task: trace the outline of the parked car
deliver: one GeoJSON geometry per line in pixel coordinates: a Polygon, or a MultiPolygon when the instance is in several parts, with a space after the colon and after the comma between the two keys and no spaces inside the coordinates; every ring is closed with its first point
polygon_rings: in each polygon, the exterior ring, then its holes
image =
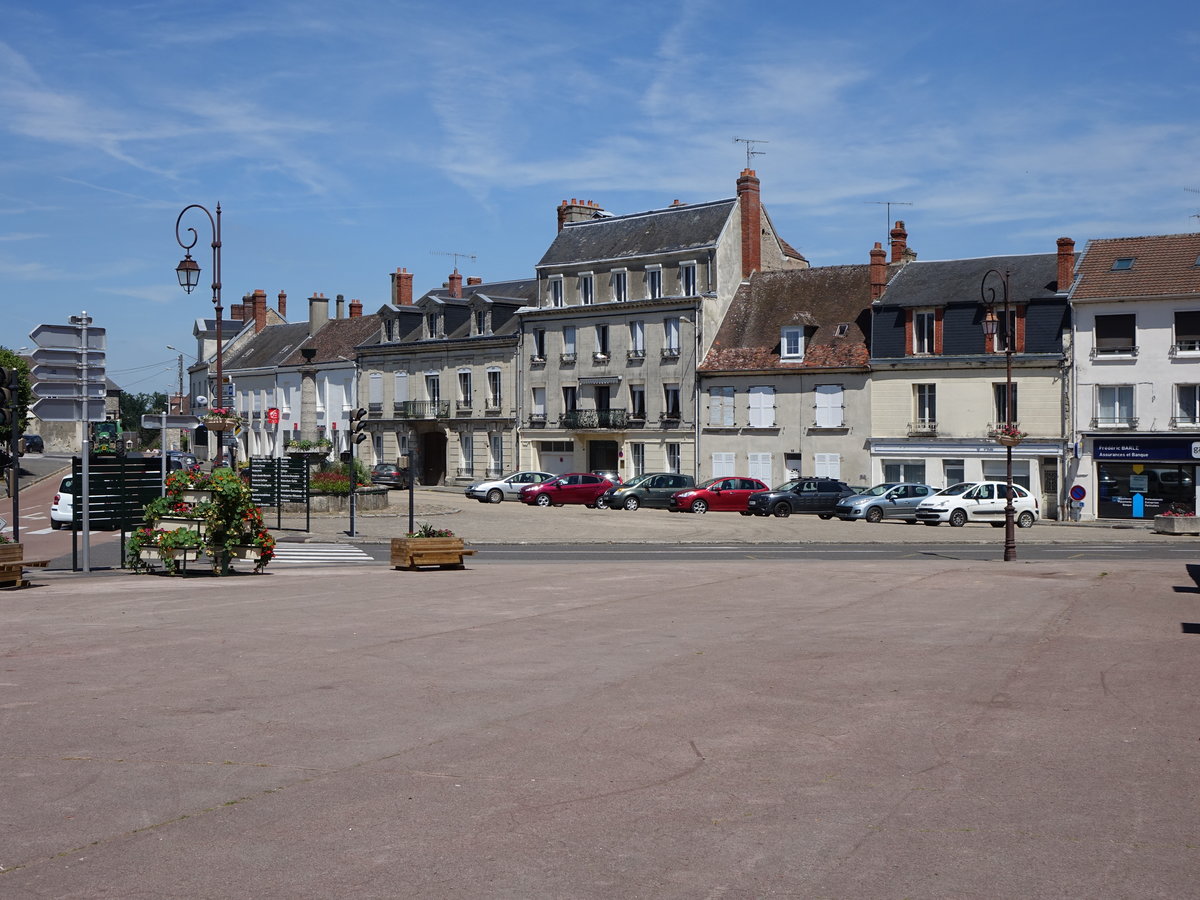
{"type": "MultiPolygon", "coordinates": [[[[916,508],[915,518],[933,527],[945,521],[954,527],[960,527],[971,521],[985,521],[996,527],[1004,527],[1007,486],[1004,482],[983,481],[979,482],[965,482],[954,485],[922,501],[916,508]]],[[[1023,487],[1014,483],[1012,488],[1015,521],[1018,527],[1027,528],[1033,525],[1040,516],[1038,499],[1023,487]]]]}
{"type": "Polygon", "coordinates": [[[544,507],[568,504],[582,504],[590,508],[607,508],[602,495],[613,485],[608,480],[590,473],[566,473],[537,484],[525,486],[520,493],[520,498],[524,503],[544,507]]]}
{"type": "Polygon", "coordinates": [[[754,492],[768,490],[768,486],[757,479],[733,476],[727,476],[710,479],[697,486],[674,493],[670,498],[668,508],[674,512],[688,512],[703,514],[709,511],[736,511],[748,516],[747,503],[749,498],[754,492]]]}
{"type": "Polygon", "coordinates": [[[50,507],[50,516],[51,526],[55,531],[71,524],[73,516],[73,502],[74,488],[72,475],[62,479],[50,507]]]}
{"type": "Polygon", "coordinates": [[[199,462],[196,456],[190,452],[186,451],[181,451],[169,450],[167,453],[167,473],[184,469],[193,470],[199,470],[199,462]]]}
{"type": "Polygon", "coordinates": [[[635,510],[642,506],[662,508],[667,508],[672,494],[695,485],[692,476],[673,473],[647,473],[635,477],[623,484],[615,485],[604,494],[603,498],[610,509],[635,510]]]}
{"type": "Polygon", "coordinates": [[[528,486],[542,483],[554,477],[551,473],[532,471],[523,471],[511,474],[503,478],[472,483],[465,490],[465,496],[486,503],[499,503],[505,499],[519,499],[520,491],[528,486]]]}
{"type": "Polygon", "coordinates": [[[27,434],[23,436],[24,448],[24,452],[29,453],[44,453],[44,443],[41,436],[34,434],[27,434]]]}
{"type": "Polygon", "coordinates": [[[614,485],[620,485],[622,480],[619,474],[616,470],[599,470],[592,470],[591,474],[593,474],[605,479],[614,485]]]}
{"type": "Polygon", "coordinates": [[[897,483],[890,482],[877,485],[863,492],[840,500],[835,508],[835,516],[846,521],[864,520],[875,524],[886,518],[902,519],[911,525],[917,523],[916,508],[920,502],[936,493],[937,489],[928,485],[917,483],[897,483]]]}
{"type": "Polygon", "coordinates": [[[814,477],[792,480],[771,490],[754,493],[748,498],[747,509],[751,514],[762,516],[773,515],[777,517],[787,517],[794,513],[805,513],[816,514],[822,519],[832,519],[839,500],[853,495],[853,490],[843,482],[831,478],[814,477]]]}
{"type": "Polygon", "coordinates": [[[370,479],[372,484],[384,485],[390,488],[401,489],[407,489],[409,485],[407,469],[392,463],[380,463],[373,466],[370,472],[370,479]]]}

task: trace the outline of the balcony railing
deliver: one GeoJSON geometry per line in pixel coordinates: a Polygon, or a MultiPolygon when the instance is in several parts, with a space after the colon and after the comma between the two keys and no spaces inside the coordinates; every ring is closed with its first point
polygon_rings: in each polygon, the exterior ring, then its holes
{"type": "Polygon", "coordinates": [[[1093,347],[1090,353],[1090,358],[1094,360],[1098,359],[1138,357],[1139,347],[1131,344],[1123,346],[1114,346],[1101,348],[1093,347]]]}
{"type": "Polygon", "coordinates": [[[455,403],[456,414],[460,416],[469,416],[472,412],[472,401],[468,400],[457,400],[455,403]]]}
{"type": "Polygon", "coordinates": [[[625,428],[628,424],[628,412],[623,409],[605,409],[603,410],[577,410],[564,413],[559,421],[562,427],[574,429],[609,428],[625,428]]]}
{"type": "Polygon", "coordinates": [[[907,432],[908,436],[927,435],[936,435],[938,431],[938,426],[937,421],[928,419],[921,419],[908,423],[907,432]]]}
{"type": "Polygon", "coordinates": [[[395,414],[397,418],[414,419],[432,419],[449,417],[449,401],[422,401],[410,400],[395,404],[395,414]]]}
{"type": "Polygon", "coordinates": [[[473,466],[461,466],[456,469],[456,473],[458,477],[474,477],[474,470],[473,466]]]}
{"type": "Polygon", "coordinates": [[[1174,357],[1179,354],[1189,354],[1200,353],[1200,340],[1180,339],[1175,342],[1169,349],[1169,356],[1174,357]]]}
{"type": "Polygon", "coordinates": [[[1139,423],[1137,417],[1123,416],[1125,417],[1094,417],[1091,421],[1091,428],[1135,429],[1139,423]]]}
{"type": "Polygon", "coordinates": [[[661,352],[661,358],[664,360],[676,360],[680,357],[680,352],[679,348],[673,347],[664,347],[661,352]]]}
{"type": "Polygon", "coordinates": [[[1178,416],[1170,418],[1169,425],[1170,428],[1183,428],[1192,429],[1200,427],[1200,417],[1194,416],[1178,416]]]}
{"type": "Polygon", "coordinates": [[[645,351],[641,349],[633,349],[628,351],[627,352],[627,359],[631,361],[637,361],[645,359],[645,351]]]}
{"type": "Polygon", "coordinates": [[[597,364],[607,364],[610,359],[610,354],[603,352],[595,352],[592,356],[593,362],[597,364]]]}
{"type": "Polygon", "coordinates": [[[530,358],[530,364],[533,366],[545,366],[546,360],[544,354],[533,353],[530,358]]]}
{"type": "MultiPolygon", "coordinates": [[[[987,436],[990,438],[995,438],[999,434],[1001,429],[1007,426],[1003,423],[990,423],[987,427],[987,436]]],[[[1012,424],[1014,428],[1020,431],[1020,423],[1015,420],[1012,424]]]]}
{"type": "Polygon", "coordinates": [[[569,353],[564,352],[560,354],[560,363],[567,365],[574,364],[576,361],[576,353],[573,352],[569,353]]]}
{"type": "Polygon", "coordinates": [[[543,413],[532,413],[529,418],[529,427],[534,428],[546,428],[546,415],[543,413]]]}

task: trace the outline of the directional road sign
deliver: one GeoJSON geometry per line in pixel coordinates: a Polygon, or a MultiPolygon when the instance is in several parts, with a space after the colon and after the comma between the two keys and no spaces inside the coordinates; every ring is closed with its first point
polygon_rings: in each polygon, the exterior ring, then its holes
{"type": "Polygon", "coordinates": [[[103,366],[92,366],[89,353],[89,365],[85,374],[82,367],[76,366],[52,365],[35,365],[31,371],[31,379],[35,382],[57,382],[74,381],[82,379],[92,382],[103,382],[105,378],[105,372],[103,366]]]}
{"type": "Polygon", "coordinates": [[[86,401],[60,398],[44,398],[36,401],[29,409],[42,421],[57,422],[99,421],[105,420],[105,400],[91,399],[86,401]]]}
{"type": "MultiPolygon", "coordinates": [[[[53,366],[82,368],[82,351],[78,349],[54,348],[38,348],[33,352],[32,357],[35,363],[40,365],[44,364],[53,366]]],[[[104,351],[95,351],[89,350],[87,354],[89,369],[96,366],[103,367],[106,357],[104,351]]]]}
{"type": "Polygon", "coordinates": [[[40,398],[52,398],[81,400],[86,397],[103,401],[106,395],[105,387],[102,382],[94,382],[86,384],[79,381],[65,381],[57,382],[46,381],[34,383],[33,392],[40,398]]]}
{"type": "MultiPolygon", "coordinates": [[[[61,325],[41,324],[29,333],[30,338],[41,348],[83,349],[82,335],[83,327],[79,325],[61,325]]],[[[102,351],[106,349],[106,332],[104,328],[91,327],[87,328],[87,344],[90,356],[91,351],[102,351]]]]}
{"type": "Polygon", "coordinates": [[[142,416],[141,426],[148,429],[159,428],[175,429],[188,428],[197,428],[200,423],[199,417],[188,415],[176,415],[146,414],[142,416]]]}

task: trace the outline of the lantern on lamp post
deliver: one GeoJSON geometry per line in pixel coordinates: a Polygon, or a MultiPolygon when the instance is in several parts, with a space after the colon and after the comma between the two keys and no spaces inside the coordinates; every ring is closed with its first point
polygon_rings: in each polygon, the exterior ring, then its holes
{"type": "Polygon", "coordinates": [[[1014,405],[1013,400],[1012,365],[1013,342],[1009,290],[1009,272],[990,269],[983,276],[980,289],[986,312],[982,325],[986,341],[995,341],[998,336],[1003,335],[1006,370],[1004,425],[999,430],[1006,453],[1006,500],[1004,510],[1004,531],[1005,535],[1003,557],[1004,561],[1016,561],[1016,548],[1013,497],[1013,469],[1012,454],[1015,441],[1012,437],[1016,432],[1013,420],[1014,405]],[[1003,305],[1003,327],[996,316],[997,295],[995,286],[989,286],[988,281],[993,276],[998,279],[1001,290],[1001,301],[1003,305]]]}
{"type": "MultiPolygon", "coordinates": [[[[198,242],[198,234],[195,228],[189,226],[186,230],[191,239],[185,242],[180,230],[182,219],[189,210],[196,209],[201,211],[208,217],[213,237],[211,244],[213,259],[212,301],[215,307],[216,323],[216,375],[218,406],[224,406],[224,390],[222,360],[222,327],[223,309],[221,299],[221,231],[220,226],[221,208],[218,202],[215,217],[202,205],[192,204],[184,208],[177,217],[176,230],[177,243],[185,249],[185,256],[175,268],[180,285],[189,294],[199,285],[201,267],[191,256],[190,251],[198,242]]],[[[217,467],[223,464],[224,454],[224,435],[222,431],[218,436],[218,448],[215,462],[217,467]]]]}

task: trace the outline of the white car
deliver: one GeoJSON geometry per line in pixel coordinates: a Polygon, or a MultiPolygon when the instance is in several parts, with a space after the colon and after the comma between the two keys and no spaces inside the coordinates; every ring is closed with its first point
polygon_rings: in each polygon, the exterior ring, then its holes
{"type": "Polygon", "coordinates": [[[465,490],[465,496],[483,503],[499,503],[505,499],[518,499],[523,488],[544,482],[556,476],[549,473],[533,471],[524,471],[514,473],[501,479],[472,483],[465,490]]]}
{"type": "Polygon", "coordinates": [[[58,490],[52,502],[50,509],[51,527],[56,530],[71,524],[73,515],[73,476],[67,476],[62,479],[58,490]]]}
{"type": "MultiPolygon", "coordinates": [[[[945,521],[953,527],[960,527],[969,522],[988,522],[994,527],[1004,527],[1007,486],[1004,482],[981,481],[956,484],[922,501],[916,508],[915,515],[917,520],[933,527],[945,521]]],[[[1040,517],[1038,499],[1023,487],[1015,483],[1012,487],[1013,494],[1014,519],[1017,527],[1030,528],[1040,517]]]]}

